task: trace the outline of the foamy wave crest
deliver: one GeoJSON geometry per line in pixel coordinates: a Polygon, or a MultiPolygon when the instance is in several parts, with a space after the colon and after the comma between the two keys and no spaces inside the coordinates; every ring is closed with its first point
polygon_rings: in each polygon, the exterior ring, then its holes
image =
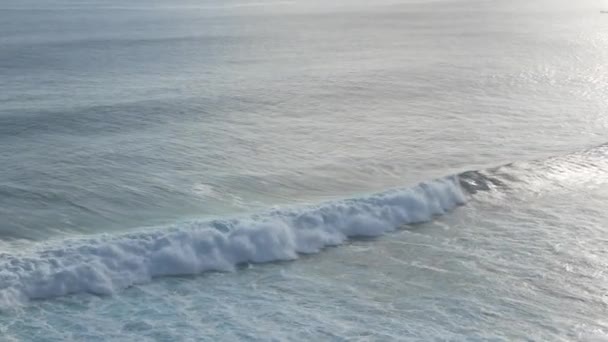
{"type": "Polygon", "coordinates": [[[129,234],[57,241],[53,244],[39,245],[37,251],[0,255],[0,306],[11,306],[37,299],[80,293],[106,294],[162,276],[198,274],[207,271],[230,271],[240,264],[297,259],[298,254],[316,253],[325,247],[339,245],[350,237],[363,236],[377,236],[407,224],[427,221],[464,203],[466,198],[456,176],[419,184],[412,188],[392,190],[362,198],[329,202],[310,207],[282,209],[244,218],[189,223],[165,229],[129,234]]]}

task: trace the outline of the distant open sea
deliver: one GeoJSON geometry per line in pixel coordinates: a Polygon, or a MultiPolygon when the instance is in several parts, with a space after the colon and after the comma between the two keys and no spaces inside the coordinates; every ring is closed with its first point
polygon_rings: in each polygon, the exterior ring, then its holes
{"type": "Polygon", "coordinates": [[[0,340],[5,341],[573,341],[608,341],[608,14],[608,0],[377,0],[269,0],[0,0],[0,340]]]}

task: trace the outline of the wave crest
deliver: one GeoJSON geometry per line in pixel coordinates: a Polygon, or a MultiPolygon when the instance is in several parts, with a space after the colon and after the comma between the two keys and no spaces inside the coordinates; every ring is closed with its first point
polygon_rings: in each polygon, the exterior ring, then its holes
{"type": "Polygon", "coordinates": [[[410,188],[392,190],[362,198],[329,202],[309,207],[282,209],[238,219],[185,223],[169,228],[137,233],[60,241],[40,246],[38,250],[21,255],[5,254],[0,257],[0,306],[12,306],[33,299],[41,299],[79,293],[108,294],[133,285],[147,282],[156,277],[197,274],[208,271],[230,271],[240,264],[269,262],[296,259],[299,254],[315,253],[326,247],[339,245],[349,238],[359,236],[374,237],[396,229],[403,225],[427,221],[465,203],[466,197],[456,175],[438,180],[422,183],[410,188]]]}

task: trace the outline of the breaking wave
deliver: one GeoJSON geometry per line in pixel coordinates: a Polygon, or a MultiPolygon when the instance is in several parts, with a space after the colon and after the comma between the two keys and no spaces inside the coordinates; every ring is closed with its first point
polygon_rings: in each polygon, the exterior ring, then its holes
{"type": "Polygon", "coordinates": [[[134,233],[62,240],[38,245],[34,251],[0,254],[0,307],[9,307],[25,303],[33,299],[41,299],[79,293],[109,294],[136,284],[145,283],[156,277],[197,274],[208,271],[229,271],[241,264],[293,260],[300,254],[316,253],[326,247],[339,245],[352,237],[374,237],[399,228],[404,225],[428,221],[437,215],[443,214],[466,202],[466,194],[457,175],[419,184],[410,188],[396,189],[360,198],[328,202],[314,206],[276,210],[242,218],[184,223],[171,227],[134,233]]]}
{"type": "Polygon", "coordinates": [[[363,197],[327,202],[312,206],[285,208],[239,218],[181,223],[171,227],[130,233],[62,240],[36,244],[35,250],[0,254],[0,308],[16,306],[33,299],[41,299],[79,293],[110,294],[133,285],[147,282],[156,277],[199,274],[208,271],[230,271],[243,264],[290,260],[296,259],[301,254],[316,253],[326,247],[339,245],[353,237],[375,237],[407,225],[431,220],[463,204],[472,196],[480,192],[501,194],[551,192],[556,189],[602,184],[608,180],[608,143],[585,151],[534,161],[518,162],[484,170],[467,171],[460,174],[422,183],[409,188],[395,189],[363,197]]]}

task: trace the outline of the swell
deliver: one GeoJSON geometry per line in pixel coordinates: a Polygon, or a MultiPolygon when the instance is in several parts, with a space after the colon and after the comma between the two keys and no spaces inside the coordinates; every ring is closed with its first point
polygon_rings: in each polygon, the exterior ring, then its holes
{"type": "Polygon", "coordinates": [[[593,184],[604,184],[608,179],[608,144],[603,144],[582,151],[535,160],[515,162],[483,170],[475,170],[463,172],[458,175],[460,184],[464,191],[473,195],[479,192],[496,191],[503,193],[528,193],[549,192],[558,189],[568,189],[577,190],[586,185],[593,184]]]}
{"type": "Polygon", "coordinates": [[[312,206],[281,209],[239,218],[181,223],[170,227],[127,234],[63,240],[37,244],[35,250],[0,254],[0,308],[12,307],[34,299],[42,299],[78,293],[109,294],[136,284],[145,283],[156,277],[197,274],[208,271],[230,271],[243,264],[297,259],[300,254],[317,253],[326,247],[340,245],[350,238],[359,236],[374,237],[396,230],[404,225],[425,222],[452,210],[480,192],[513,193],[516,197],[526,193],[551,192],[556,189],[583,191],[589,183],[595,184],[608,182],[608,143],[585,151],[535,161],[517,162],[489,169],[468,171],[456,175],[421,183],[413,187],[391,190],[363,197],[323,203],[312,206]]]}
{"type": "Polygon", "coordinates": [[[50,132],[55,136],[73,135],[78,136],[90,136],[91,134],[128,132],[160,124],[165,124],[170,121],[168,113],[174,113],[171,109],[171,103],[165,103],[161,101],[139,101],[141,102],[123,103],[73,108],[65,108],[61,110],[14,110],[7,114],[3,114],[0,110],[0,142],[15,137],[29,138],[50,132]]]}
{"type": "Polygon", "coordinates": [[[407,224],[424,222],[464,204],[466,200],[457,176],[453,176],[419,184],[410,188],[392,190],[360,198],[329,202],[309,207],[281,209],[241,218],[183,223],[169,228],[120,235],[64,240],[38,245],[35,251],[0,254],[0,307],[9,307],[25,303],[29,300],[48,298],[78,293],[109,294],[133,285],[147,282],[156,277],[197,274],[208,271],[230,271],[243,264],[297,259],[299,254],[317,253],[324,248],[341,244],[351,237],[364,236],[369,237],[378,236],[407,224]]]}

